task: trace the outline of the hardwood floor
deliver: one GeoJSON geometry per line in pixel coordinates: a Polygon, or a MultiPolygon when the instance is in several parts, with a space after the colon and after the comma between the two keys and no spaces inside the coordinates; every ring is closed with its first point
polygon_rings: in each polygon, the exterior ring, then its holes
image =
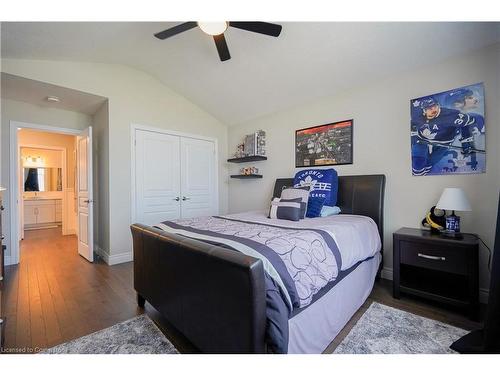
{"type": "MultiPolygon", "coordinates": [[[[133,288],[133,263],[127,263],[108,267],[101,259],[91,264],[77,254],[76,236],[62,236],[60,228],[31,231],[27,231],[25,240],[21,243],[20,265],[6,267],[6,277],[3,298],[6,319],[6,333],[5,341],[6,351],[17,353],[36,352],[41,349],[53,346],[116,324],[144,312],[154,320],[167,337],[182,353],[193,353],[197,350],[191,345],[153,308],[146,303],[145,311],[137,307],[135,292],[133,288]]],[[[347,334],[371,303],[375,301],[470,330],[479,327],[478,323],[469,321],[466,317],[435,305],[409,298],[394,300],[391,294],[391,283],[385,280],[377,282],[369,298],[347,325],[324,352],[331,353],[347,334]]]]}

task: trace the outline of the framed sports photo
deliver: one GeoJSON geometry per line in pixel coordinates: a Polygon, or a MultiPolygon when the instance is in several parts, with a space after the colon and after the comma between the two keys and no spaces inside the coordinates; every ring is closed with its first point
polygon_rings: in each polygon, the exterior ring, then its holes
{"type": "Polygon", "coordinates": [[[411,128],[410,127],[411,140],[412,176],[438,175],[484,173],[486,169],[486,136],[485,131],[486,127],[484,107],[484,83],[478,83],[410,100],[411,128]]]}
{"type": "Polygon", "coordinates": [[[297,168],[303,167],[353,164],[353,119],[296,130],[295,135],[295,163],[297,168]]]}

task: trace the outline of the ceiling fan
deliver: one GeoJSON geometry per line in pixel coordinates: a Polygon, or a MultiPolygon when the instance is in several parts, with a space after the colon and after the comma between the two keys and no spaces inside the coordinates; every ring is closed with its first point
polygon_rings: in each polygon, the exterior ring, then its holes
{"type": "Polygon", "coordinates": [[[153,35],[157,38],[163,40],[198,26],[205,33],[213,36],[218,53],[221,61],[225,61],[231,58],[224,34],[228,27],[233,27],[248,31],[275,37],[279,36],[282,29],[282,25],[264,22],[235,22],[231,21],[213,22],[201,22],[189,21],[191,22],[186,22],[160,32],[153,35]]]}

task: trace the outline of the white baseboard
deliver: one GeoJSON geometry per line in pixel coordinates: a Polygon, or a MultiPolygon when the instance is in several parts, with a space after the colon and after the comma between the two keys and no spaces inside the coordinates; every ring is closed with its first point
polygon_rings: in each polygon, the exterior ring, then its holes
{"type": "Polygon", "coordinates": [[[111,266],[117,264],[123,263],[130,262],[133,260],[133,253],[131,252],[110,255],[108,252],[102,249],[96,245],[94,245],[95,251],[105,262],[107,264],[111,266]]]}
{"type": "Polygon", "coordinates": [[[4,256],[5,267],[6,266],[12,265],[14,264],[13,262],[13,258],[10,256],[4,256]]]}
{"type": "Polygon", "coordinates": [[[383,279],[392,280],[393,280],[393,272],[392,268],[383,267],[383,268],[381,272],[381,276],[383,279]]]}
{"type": "MultiPolygon", "coordinates": [[[[479,291],[479,299],[480,303],[484,303],[484,304],[488,303],[489,293],[489,289],[485,288],[480,288],[479,291]]],[[[392,268],[384,267],[381,273],[381,277],[388,280],[393,280],[393,270],[392,268]]]]}

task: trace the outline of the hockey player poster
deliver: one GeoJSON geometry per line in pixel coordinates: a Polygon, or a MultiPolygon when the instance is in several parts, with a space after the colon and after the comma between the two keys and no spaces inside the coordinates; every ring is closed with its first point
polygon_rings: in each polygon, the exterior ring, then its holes
{"type": "Polygon", "coordinates": [[[412,172],[414,176],[452,174],[482,173],[486,172],[484,101],[484,90],[483,83],[480,83],[410,100],[411,122],[411,142],[412,172]]]}
{"type": "Polygon", "coordinates": [[[302,167],[334,165],[353,164],[353,150],[352,146],[353,130],[353,119],[339,122],[316,126],[308,128],[297,130],[295,136],[295,146],[296,168],[302,167]]]}

